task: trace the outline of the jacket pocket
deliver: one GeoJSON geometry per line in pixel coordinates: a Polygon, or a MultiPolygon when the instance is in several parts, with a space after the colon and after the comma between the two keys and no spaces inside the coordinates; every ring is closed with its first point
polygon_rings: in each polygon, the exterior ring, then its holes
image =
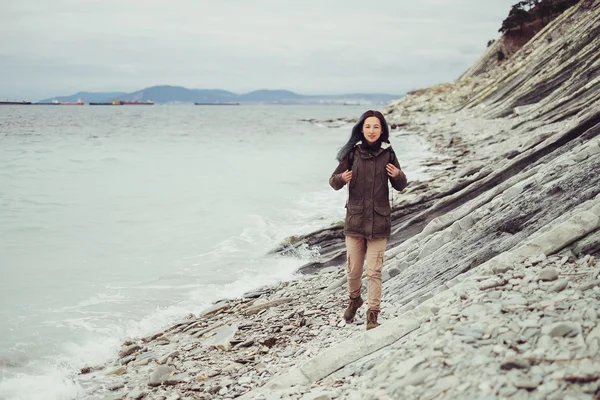
{"type": "Polygon", "coordinates": [[[374,212],[373,231],[373,235],[389,235],[391,226],[391,215],[390,217],[391,210],[389,206],[374,206],[375,214],[374,212]]]}
{"type": "Polygon", "coordinates": [[[347,207],[349,215],[350,214],[362,214],[364,209],[364,205],[362,204],[353,204],[349,203],[347,207]]]}
{"type": "Polygon", "coordinates": [[[355,233],[362,234],[363,228],[363,218],[364,204],[353,204],[349,203],[347,206],[347,211],[345,225],[345,230],[351,232],[355,233]]]}

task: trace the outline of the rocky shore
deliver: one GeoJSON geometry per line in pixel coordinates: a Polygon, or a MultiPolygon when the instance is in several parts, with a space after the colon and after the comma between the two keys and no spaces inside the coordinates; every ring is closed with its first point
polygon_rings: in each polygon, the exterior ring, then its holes
{"type": "MultiPolygon", "coordinates": [[[[386,117],[396,128],[391,135],[420,134],[428,139],[437,156],[427,162],[432,180],[411,182],[406,190],[394,198],[392,229],[384,263],[381,326],[367,333],[364,323],[366,307],[361,308],[354,323],[346,324],[341,317],[346,301],[344,268],[345,252],[341,226],[336,224],[304,236],[293,236],[272,254],[281,257],[301,246],[319,250],[319,259],[302,267],[298,279],[248,293],[243,298],[220,301],[211,308],[146,337],[127,340],[113,364],[84,368],[76,379],[85,389],[85,399],[309,399],[600,399],[600,219],[600,1],[583,0],[548,25],[510,59],[502,63],[492,62],[492,48],[459,81],[414,92],[385,108],[386,117]]],[[[313,121],[325,127],[353,123],[349,118],[332,121],[313,121]]]]}

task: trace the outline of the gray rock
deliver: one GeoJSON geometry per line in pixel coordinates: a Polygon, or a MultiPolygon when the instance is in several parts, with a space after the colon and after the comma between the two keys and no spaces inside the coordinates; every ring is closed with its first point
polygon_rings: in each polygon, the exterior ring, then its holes
{"type": "Polygon", "coordinates": [[[567,288],[568,284],[568,280],[566,279],[559,279],[550,286],[548,287],[547,292],[552,293],[557,293],[562,291],[567,288]]]}
{"type": "Polygon", "coordinates": [[[203,346],[213,346],[219,350],[228,351],[232,349],[231,343],[237,331],[237,327],[230,325],[223,325],[211,331],[206,334],[207,338],[202,341],[203,346]]]}
{"type": "Polygon", "coordinates": [[[156,339],[164,334],[164,332],[163,330],[159,330],[142,338],[142,341],[146,343],[150,342],[156,339]]]}
{"type": "Polygon", "coordinates": [[[566,322],[558,322],[549,327],[548,335],[552,337],[571,337],[575,336],[580,333],[580,329],[578,325],[572,323],[566,322]]]}
{"type": "Polygon", "coordinates": [[[530,391],[534,390],[539,386],[539,382],[536,383],[535,381],[527,379],[519,379],[514,382],[514,386],[519,389],[524,389],[530,391]]]}
{"type": "Polygon", "coordinates": [[[398,379],[403,377],[409,373],[417,366],[424,362],[426,358],[422,356],[416,356],[402,361],[398,363],[393,366],[393,371],[395,379],[398,379]]]}
{"type": "Polygon", "coordinates": [[[507,294],[506,298],[502,300],[502,305],[504,306],[517,305],[527,305],[528,301],[522,296],[518,294],[514,294],[510,293],[512,294],[507,294]]]}
{"type": "Polygon", "coordinates": [[[331,400],[332,398],[329,393],[328,393],[324,391],[317,391],[315,392],[311,392],[307,393],[303,396],[302,396],[301,400],[331,400]]]}
{"type": "Polygon", "coordinates": [[[117,384],[110,385],[107,390],[114,391],[118,390],[124,387],[124,384],[122,383],[115,383],[117,384]]]}
{"type": "Polygon", "coordinates": [[[131,345],[126,347],[122,349],[121,350],[119,353],[119,357],[122,358],[129,356],[139,350],[141,350],[141,346],[134,344],[131,345]]]}
{"type": "Polygon", "coordinates": [[[136,356],[134,355],[132,355],[121,359],[121,363],[122,365],[126,365],[132,361],[136,359],[136,356]]]}
{"type": "Polygon", "coordinates": [[[127,367],[125,366],[121,366],[106,373],[106,375],[114,375],[119,376],[123,374],[127,371],[127,367]]]}
{"type": "Polygon", "coordinates": [[[433,372],[428,370],[424,370],[414,373],[413,373],[406,377],[402,380],[403,385],[409,385],[416,386],[422,384],[432,373],[433,372]]]}
{"type": "Polygon", "coordinates": [[[168,377],[164,380],[164,384],[169,385],[176,385],[190,381],[189,380],[189,375],[186,373],[180,373],[178,374],[172,375],[168,377]]]}
{"type": "Polygon", "coordinates": [[[589,283],[582,285],[579,289],[582,291],[586,291],[591,289],[597,286],[600,286],[600,280],[596,280],[589,283]]]}
{"type": "Polygon", "coordinates": [[[558,272],[555,268],[551,267],[546,267],[538,272],[536,279],[538,280],[547,281],[553,281],[557,279],[558,279],[558,272]]]}
{"type": "Polygon", "coordinates": [[[137,388],[128,393],[127,398],[127,399],[138,400],[144,397],[146,393],[140,389],[138,388],[137,388]]]}
{"type": "Polygon", "coordinates": [[[527,360],[517,359],[509,359],[501,363],[500,367],[502,370],[523,369],[528,369],[530,365],[528,361],[527,360]]]}
{"type": "Polygon", "coordinates": [[[209,317],[217,314],[221,312],[222,311],[228,310],[230,306],[226,303],[218,303],[202,311],[200,315],[203,317],[209,317]]]}
{"type": "Polygon", "coordinates": [[[486,312],[489,312],[487,307],[485,305],[481,304],[474,304],[472,305],[467,307],[462,310],[461,313],[464,316],[471,318],[479,316],[482,316],[486,314],[486,312]]]}
{"type": "Polygon", "coordinates": [[[478,339],[483,337],[485,333],[485,329],[475,326],[466,326],[458,325],[460,326],[455,326],[454,331],[455,335],[466,336],[471,337],[475,339],[478,339]]]}
{"type": "Polygon", "coordinates": [[[173,359],[179,356],[179,351],[174,351],[158,359],[157,362],[160,365],[166,364],[169,359],[173,359]]]}
{"type": "Polygon", "coordinates": [[[168,366],[160,365],[155,369],[150,378],[148,382],[148,386],[155,387],[159,386],[165,382],[171,375],[174,371],[174,369],[168,366]]]}
{"type": "Polygon", "coordinates": [[[288,298],[280,298],[282,299],[278,299],[261,304],[249,307],[246,311],[246,315],[253,315],[258,313],[263,310],[267,309],[291,302],[294,299],[288,298]]]}
{"type": "Polygon", "coordinates": [[[596,310],[595,310],[592,308],[587,308],[585,311],[585,313],[586,319],[593,323],[595,323],[598,319],[596,310]]]}
{"type": "Polygon", "coordinates": [[[600,325],[597,325],[596,327],[591,330],[587,336],[586,340],[589,344],[593,339],[600,341],[600,325]]]}

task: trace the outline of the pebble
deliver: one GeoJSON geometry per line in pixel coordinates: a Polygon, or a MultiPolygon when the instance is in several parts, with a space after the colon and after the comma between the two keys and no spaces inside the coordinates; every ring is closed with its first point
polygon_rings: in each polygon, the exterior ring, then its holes
{"type": "Polygon", "coordinates": [[[551,267],[547,267],[543,269],[537,274],[536,280],[546,281],[553,281],[557,279],[558,279],[558,272],[555,268],[551,267]]]}
{"type": "Polygon", "coordinates": [[[124,387],[124,383],[117,383],[108,387],[108,390],[113,391],[119,390],[120,389],[124,387]]]}
{"type": "Polygon", "coordinates": [[[550,286],[549,287],[547,291],[550,293],[557,293],[562,291],[568,287],[568,280],[564,279],[560,279],[556,281],[550,286]]]}
{"type": "Polygon", "coordinates": [[[174,370],[170,367],[162,365],[156,368],[152,374],[148,382],[148,386],[153,387],[159,386],[168,379],[173,371],[174,370]]]}

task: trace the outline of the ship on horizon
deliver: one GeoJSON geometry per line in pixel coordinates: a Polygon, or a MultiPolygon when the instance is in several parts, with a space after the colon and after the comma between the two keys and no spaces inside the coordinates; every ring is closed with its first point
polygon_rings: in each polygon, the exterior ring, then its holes
{"type": "Polygon", "coordinates": [[[62,104],[57,100],[55,99],[50,102],[38,102],[30,104],[32,105],[46,105],[57,106],[62,104]]]}
{"type": "Polygon", "coordinates": [[[194,105],[227,105],[231,106],[236,105],[240,105],[240,103],[236,102],[194,102],[194,105]]]}
{"type": "Polygon", "coordinates": [[[83,99],[79,98],[76,102],[59,102],[59,105],[76,106],[80,106],[85,104],[83,99]]]}
{"type": "Polygon", "coordinates": [[[32,104],[31,102],[26,100],[20,101],[10,101],[6,100],[8,101],[0,101],[0,105],[28,105],[32,104]]]}
{"type": "Polygon", "coordinates": [[[120,102],[124,105],[154,105],[154,103],[151,99],[144,101],[122,101],[120,102]]]}
{"type": "Polygon", "coordinates": [[[154,103],[152,100],[140,101],[128,101],[118,100],[114,100],[110,102],[90,102],[89,105],[142,105],[154,105],[154,103]]]}
{"type": "Polygon", "coordinates": [[[107,102],[90,102],[89,105],[104,105],[108,106],[113,105],[123,105],[123,102],[119,100],[113,100],[115,101],[107,102]]]}

